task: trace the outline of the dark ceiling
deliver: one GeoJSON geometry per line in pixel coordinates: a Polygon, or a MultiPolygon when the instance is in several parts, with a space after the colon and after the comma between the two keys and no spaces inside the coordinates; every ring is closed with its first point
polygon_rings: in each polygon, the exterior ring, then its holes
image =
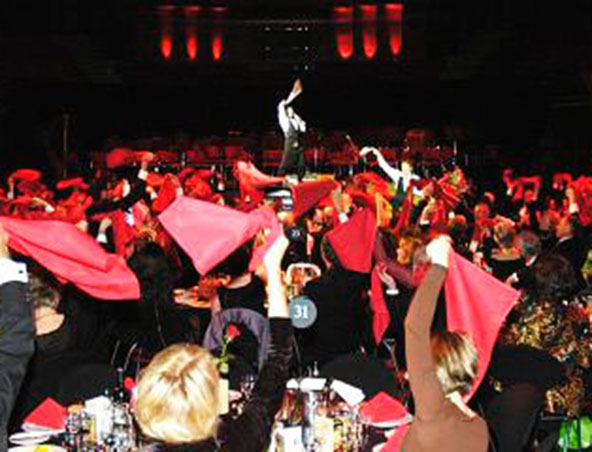
{"type": "MultiPolygon", "coordinates": [[[[231,128],[261,132],[275,127],[274,105],[296,76],[303,77],[305,92],[301,107],[310,123],[326,129],[341,128],[350,130],[369,124],[393,124],[402,129],[422,125],[440,131],[450,126],[460,130],[458,139],[515,148],[564,147],[568,149],[589,149],[592,139],[587,126],[592,117],[592,1],[554,2],[503,0],[462,1],[409,0],[404,2],[401,54],[395,59],[389,51],[383,5],[392,2],[380,1],[364,2],[378,5],[378,52],[371,61],[363,56],[360,19],[355,12],[355,54],[345,62],[336,53],[334,7],[351,5],[352,1],[280,0],[175,1],[127,0],[97,2],[56,0],[31,7],[27,2],[2,2],[0,10],[0,125],[6,133],[0,140],[0,149],[51,147],[63,114],[71,114],[74,146],[86,150],[102,147],[109,136],[172,135],[182,130],[198,134],[223,133],[231,128]],[[200,7],[198,54],[194,62],[183,55],[184,11],[195,4],[200,7]],[[173,7],[172,31],[173,53],[170,60],[163,59],[159,45],[162,28],[160,10],[173,7]],[[210,38],[217,26],[224,33],[224,50],[220,61],[212,61],[210,38]],[[211,11],[217,7],[226,7],[223,17],[214,20],[211,11]]],[[[354,11],[363,3],[354,1],[354,11]]]]}

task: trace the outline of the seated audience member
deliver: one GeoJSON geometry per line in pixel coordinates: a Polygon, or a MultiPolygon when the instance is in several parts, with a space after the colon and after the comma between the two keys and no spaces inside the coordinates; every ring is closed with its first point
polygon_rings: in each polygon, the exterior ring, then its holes
{"type": "Polygon", "coordinates": [[[8,248],[8,235],[0,224],[0,451],[5,452],[7,448],[7,427],[14,404],[26,371],[27,363],[34,350],[34,326],[32,318],[30,304],[26,296],[27,273],[25,265],[11,260],[8,248]]]}
{"type": "Polygon", "coordinates": [[[470,390],[477,373],[477,354],[470,338],[460,332],[443,332],[431,334],[431,326],[439,294],[446,278],[447,270],[451,247],[447,238],[439,237],[429,244],[426,251],[431,262],[431,266],[423,278],[414,296],[405,322],[406,340],[406,355],[410,385],[415,405],[415,417],[403,441],[402,450],[411,452],[418,451],[474,451],[485,452],[488,446],[488,431],[486,423],[464,403],[463,398],[470,390]]]}
{"type": "Polygon", "coordinates": [[[33,306],[35,329],[35,352],[28,366],[26,374],[11,421],[11,430],[19,430],[24,418],[35,408],[48,397],[56,398],[61,379],[67,373],[83,363],[91,362],[94,358],[92,354],[92,339],[98,332],[96,321],[87,309],[94,300],[63,300],[60,292],[51,275],[39,267],[33,266],[29,274],[29,296],[33,306]],[[88,306],[78,306],[84,303],[88,306]]]}
{"type": "MultiPolygon", "coordinates": [[[[587,313],[579,299],[575,296],[578,286],[576,273],[571,265],[564,257],[551,254],[539,258],[533,268],[534,278],[533,287],[521,300],[507,318],[506,323],[500,334],[499,342],[503,345],[523,345],[547,352],[561,364],[565,377],[560,384],[547,391],[544,406],[545,411],[556,415],[576,417],[588,406],[585,388],[585,377],[590,367],[592,337],[589,332],[589,321],[587,313]]],[[[521,366],[517,363],[508,365],[521,366]]],[[[553,433],[558,436],[559,430],[553,433]]]]}
{"type": "Polygon", "coordinates": [[[163,248],[155,242],[146,242],[138,245],[132,257],[128,260],[128,264],[137,277],[140,284],[141,300],[135,305],[134,316],[123,324],[121,330],[125,330],[124,337],[138,343],[147,353],[151,355],[177,342],[197,342],[196,332],[186,312],[178,309],[173,293],[174,279],[171,266],[163,248]]]}
{"type": "Polygon", "coordinates": [[[280,407],[287,378],[291,351],[292,330],[288,314],[287,300],[281,274],[280,264],[289,242],[282,235],[271,247],[264,258],[267,280],[271,342],[270,353],[256,383],[252,399],[248,402],[242,415],[233,420],[219,419],[219,375],[215,359],[204,348],[189,344],[179,344],[169,347],[156,355],[148,367],[143,370],[138,381],[138,398],[136,416],[141,432],[154,442],[147,449],[152,450],[222,450],[261,451],[268,442],[275,414],[280,407]]]}
{"type": "Polygon", "coordinates": [[[488,262],[492,270],[492,274],[499,280],[504,281],[511,275],[524,265],[519,251],[515,244],[515,233],[514,226],[507,221],[502,220],[495,225],[493,231],[493,237],[497,247],[492,252],[488,262]]]}
{"type": "Polygon", "coordinates": [[[217,288],[215,296],[211,299],[213,312],[218,312],[221,310],[233,308],[245,308],[250,309],[259,313],[265,315],[264,301],[265,297],[265,289],[263,281],[256,275],[248,270],[251,257],[250,249],[251,243],[248,243],[239,248],[224,261],[215,268],[211,273],[220,275],[223,279],[223,284],[217,288]]]}
{"type": "Polygon", "coordinates": [[[538,236],[532,232],[527,230],[519,233],[516,239],[516,245],[520,252],[524,263],[523,267],[511,274],[506,280],[506,284],[512,285],[519,288],[532,289],[533,279],[533,268],[538,259],[541,254],[542,250],[541,242],[538,236]]]}
{"type": "Polygon", "coordinates": [[[364,323],[364,291],[367,286],[367,275],[347,270],[341,265],[328,240],[324,238],[322,246],[322,255],[327,269],[319,278],[311,280],[304,286],[303,293],[313,301],[317,309],[317,318],[314,324],[302,332],[300,344],[302,348],[303,361],[308,364],[315,362],[320,366],[325,363],[340,355],[351,353],[359,349],[363,335],[364,323]],[[339,334],[334,333],[339,330],[339,334]]]}

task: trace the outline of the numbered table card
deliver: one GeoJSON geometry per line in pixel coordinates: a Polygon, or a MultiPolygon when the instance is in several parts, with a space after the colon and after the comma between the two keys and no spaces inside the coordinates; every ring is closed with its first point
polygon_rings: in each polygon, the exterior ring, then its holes
{"type": "Polygon", "coordinates": [[[305,296],[300,296],[291,300],[289,306],[289,311],[291,320],[294,327],[300,329],[308,328],[313,325],[317,317],[317,309],[313,301],[309,298],[305,296]]]}

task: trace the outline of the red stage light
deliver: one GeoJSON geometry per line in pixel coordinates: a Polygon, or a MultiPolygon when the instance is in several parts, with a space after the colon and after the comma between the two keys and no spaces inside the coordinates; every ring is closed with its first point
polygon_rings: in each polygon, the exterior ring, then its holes
{"type": "Polygon", "coordinates": [[[198,44],[197,37],[194,35],[189,35],[191,36],[187,36],[186,46],[187,54],[190,60],[195,60],[197,57],[198,48],[198,44]]]}
{"type": "Polygon", "coordinates": [[[196,60],[198,53],[197,18],[200,10],[199,6],[195,5],[191,6],[184,7],[185,19],[186,49],[189,60],[196,60]]]}
{"type": "Polygon", "coordinates": [[[220,23],[224,16],[226,15],[228,8],[223,6],[218,6],[211,9],[213,16],[213,20],[214,24],[213,28],[212,33],[211,45],[212,57],[214,61],[219,61],[222,57],[223,52],[224,48],[223,27],[220,23]]]}
{"type": "Polygon", "coordinates": [[[170,34],[164,34],[161,36],[161,40],[160,47],[161,53],[164,59],[168,60],[172,57],[173,43],[172,38],[170,34]]]}
{"type": "Polygon", "coordinates": [[[175,7],[171,5],[164,5],[159,7],[158,8],[158,13],[160,24],[160,52],[164,59],[168,60],[172,57],[173,49],[173,37],[172,30],[173,16],[175,11],[175,7]]]}
{"type": "Polygon", "coordinates": [[[360,5],[360,10],[362,18],[362,32],[364,53],[367,59],[372,59],[376,54],[378,45],[377,42],[377,5],[360,5]]]}
{"type": "Polygon", "coordinates": [[[222,32],[220,31],[215,31],[212,38],[212,56],[215,61],[219,61],[221,59],[223,50],[223,39],[222,32]]]}
{"type": "Polygon", "coordinates": [[[385,11],[389,41],[389,45],[391,50],[391,54],[396,57],[400,55],[402,47],[402,32],[403,10],[403,4],[385,4],[385,11]]]}
{"type": "Polygon", "coordinates": [[[353,15],[354,11],[352,6],[341,6],[339,7],[334,7],[333,11],[335,27],[335,34],[338,54],[342,59],[346,60],[352,57],[354,53],[353,24],[353,15]]]}

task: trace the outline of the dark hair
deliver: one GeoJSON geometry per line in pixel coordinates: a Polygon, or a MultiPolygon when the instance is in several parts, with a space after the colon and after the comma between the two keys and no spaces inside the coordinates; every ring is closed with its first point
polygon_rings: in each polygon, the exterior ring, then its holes
{"type": "Polygon", "coordinates": [[[556,302],[567,300],[574,296],[578,288],[578,283],[576,273],[573,267],[569,261],[561,255],[553,254],[548,254],[540,258],[534,265],[534,282],[535,280],[534,294],[538,300],[542,300],[556,302]]]}
{"type": "Polygon", "coordinates": [[[244,274],[248,271],[252,254],[251,249],[251,242],[248,242],[240,247],[229,256],[222,262],[215,267],[212,271],[213,274],[220,274],[227,275],[231,277],[237,277],[244,274]]]}
{"type": "Polygon", "coordinates": [[[526,230],[519,233],[517,239],[519,246],[523,255],[527,259],[541,254],[542,248],[541,242],[539,238],[536,234],[531,231],[526,230]]]}
{"type": "Polygon", "coordinates": [[[140,284],[141,300],[138,304],[138,315],[140,323],[146,334],[143,338],[149,350],[153,351],[168,346],[164,330],[165,320],[161,317],[166,316],[173,303],[173,280],[171,267],[163,248],[155,242],[145,242],[136,247],[134,254],[127,261],[129,266],[135,274],[140,284]],[[157,334],[153,334],[155,327],[157,334]]]}

